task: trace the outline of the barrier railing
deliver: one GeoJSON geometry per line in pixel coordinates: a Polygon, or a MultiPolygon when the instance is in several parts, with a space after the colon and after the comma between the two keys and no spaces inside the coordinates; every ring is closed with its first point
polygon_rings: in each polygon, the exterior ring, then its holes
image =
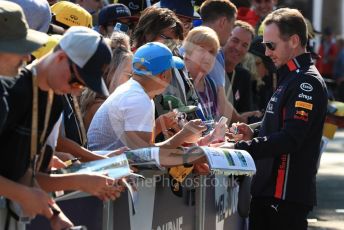
{"type": "MultiPolygon", "coordinates": [[[[61,200],[57,202],[62,209],[75,225],[84,225],[90,230],[113,230],[124,230],[128,229],[137,230],[190,230],[194,229],[201,230],[244,229],[245,224],[245,220],[238,215],[234,207],[237,201],[237,185],[233,179],[227,176],[198,176],[193,179],[194,186],[184,188],[183,197],[179,197],[173,194],[169,185],[168,175],[154,176],[150,171],[145,180],[138,183],[138,198],[136,206],[136,214],[133,216],[132,202],[127,192],[123,193],[120,198],[112,202],[104,202],[94,197],[87,196],[83,193],[79,193],[65,200],[61,200]]],[[[49,224],[47,220],[40,217],[34,220],[26,229],[49,229],[49,224]]]]}

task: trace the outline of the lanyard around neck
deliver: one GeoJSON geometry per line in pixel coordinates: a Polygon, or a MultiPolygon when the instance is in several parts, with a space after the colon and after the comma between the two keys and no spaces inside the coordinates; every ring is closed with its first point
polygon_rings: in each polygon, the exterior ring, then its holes
{"type": "Polygon", "coordinates": [[[79,135],[81,138],[81,142],[83,147],[86,147],[87,139],[86,131],[83,120],[80,107],[78,101],[77,97],[73,95],[72,94],[74,112],[75,112],[77,120],[78,120],[79,128],[79,135]]]}
{"type": "MultiPolygon", "coordinates": [[[[229,84],[230,84],[227,92],[226,93],[227,99],[229,94],[230,96],[231,94],[231,100],[235,100],[233,99],[234,97],[233,86],[234,80],[236,76],[236,73],[235,68],[232,73],[232,77],[229,84]]],[[[228,75],[227,76],[228,78],[228,75]]]]}
{"type": "Polygon", "coordinates": [[[207,120],[211,119],[212,120],[213,118],[210,105],[209,103],[211,102],[210,99],[210,94],[208,89],[207,82],[206,78],[204,78],[204,93],[207,99],[207,104],[204,100],[199,94],[197,90],[197,92],[198,96],[204,111],[206,112],[206,118],[207,120]],[[209,106],[206,105],[208,104],[209,106]]]}
{"type": "Polygon", "coordinates": [[[43,158],[45,147],[44,141],[46,134],[48,126],[52,105],[53,99],[54,94],[52,89],[49,89],[47,103],[45,112],[44,125],[39,141],[40,146],[42,146],[40,151],[37,151],[38,129],[38,93],[37,72],[35,67],[33,66],[31,69],[32,74],[33,92],[32,113],[31,136],[30,156],[32,167],[33,173],[32,178],[34,180],[35,174],[38,170],[43,158]]]}

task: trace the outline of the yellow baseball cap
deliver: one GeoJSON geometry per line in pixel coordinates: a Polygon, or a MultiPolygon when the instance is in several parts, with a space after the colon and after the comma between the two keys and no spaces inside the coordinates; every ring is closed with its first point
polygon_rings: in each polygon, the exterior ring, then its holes
{"type": "Polygon", "coordinates": [[[55,18],[55,21],[62,24],[63,25],[68,27],[75,26],[83,26],[87,27],[92,28],[92,17],[90,13],[80,6],[71,2],[65,1],[61,1],[51,6],[51,10],[55,18]]]}
{"type": "Polygon", "coordinates": [[[42,57],[54,49],[61,39],[63,37],[60,35],[51,35],[48,37],[48,41],[40,48],[32,53],[33,56],[37,59],[41,58],[42,57]]]}

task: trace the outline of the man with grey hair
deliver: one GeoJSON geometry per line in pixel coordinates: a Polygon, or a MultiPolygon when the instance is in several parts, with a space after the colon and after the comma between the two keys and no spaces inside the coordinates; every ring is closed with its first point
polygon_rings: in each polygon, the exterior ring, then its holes
{"type": "Polygon", "coordinates": [[[251,111],[253,106],[252,103],[252,99],[251,76],[250,72],[241,66],[240,63],[244,60],[245,56],[248,52],[251,43],[255,35],[254,29],[251,25],[246,22],[239,20],[237,20],[232,31],[230,36],[223,48],[225,56],[225,70],[226,68],[225,85],[226,95],[229,100],[233,100],[234,107],[239,113],[251,111]]]}

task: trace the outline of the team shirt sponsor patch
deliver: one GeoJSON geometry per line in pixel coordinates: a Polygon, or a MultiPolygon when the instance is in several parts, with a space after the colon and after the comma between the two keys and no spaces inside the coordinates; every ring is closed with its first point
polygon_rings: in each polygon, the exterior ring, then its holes
{"type": "Polygon", "coordinates": [[[307,83],[302,83],[300,86],[301,90],[306,91],[304,92],[309,92],[313,91],[313,86],[311,84],[307,83]]]}
{"type": "Polygon", "coordinates": [[[305,99],[309,101],[313,100],[312,99],[312,96],[307,95],[302,93],[301,92],[298,96],[298,98],[305,99]]]}
{"type": "Polygon", "coordinates": [[[294,119],[306,121],[305,122],[309,121],[308,120],[308,116],[309,116],[308,112],[306,112],[303,110],[296,110],[294,117],[294,119]]]}
{"type": "Polygon", "coordinates": [[[295,103],[295,107],[299,108],[303,108],[308,110],[312,110],[313,108],[313,104],[311,103],[300,101],[296,101],[295,103]]]}

